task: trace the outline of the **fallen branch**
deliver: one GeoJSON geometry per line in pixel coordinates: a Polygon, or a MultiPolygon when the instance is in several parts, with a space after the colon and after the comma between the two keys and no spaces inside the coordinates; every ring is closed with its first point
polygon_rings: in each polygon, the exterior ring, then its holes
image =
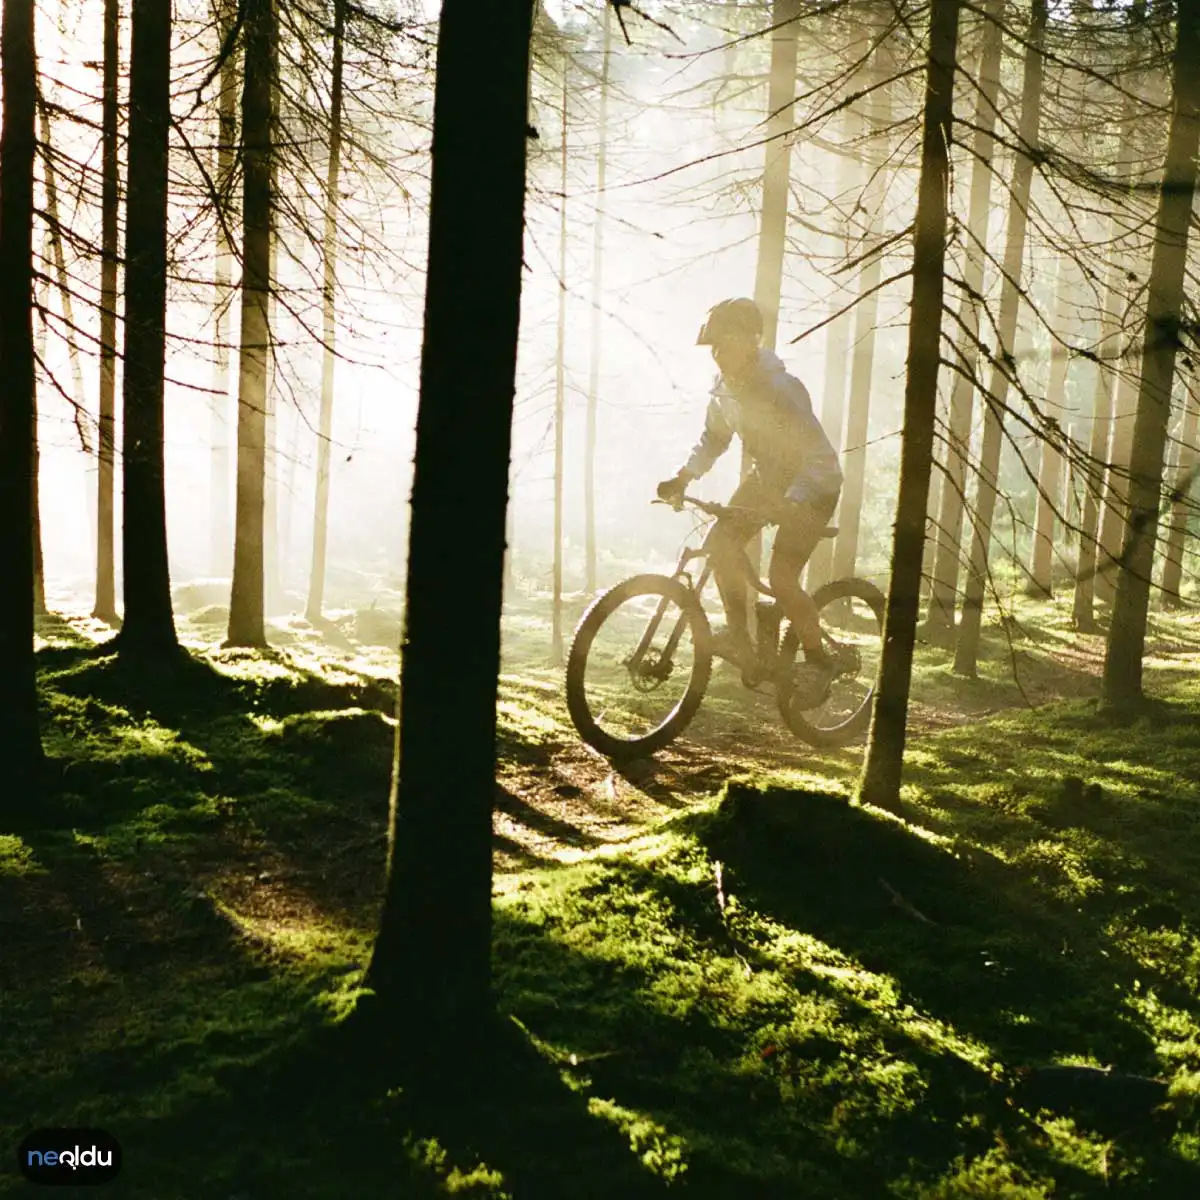
{"type": "Polygon", "coordinates": [[[882,877],[877,877],[880,884],[889,895],[895,905],[908,915],[929,926],[934,926],[936,923],[918,910],[889,883],[882,877]]]}

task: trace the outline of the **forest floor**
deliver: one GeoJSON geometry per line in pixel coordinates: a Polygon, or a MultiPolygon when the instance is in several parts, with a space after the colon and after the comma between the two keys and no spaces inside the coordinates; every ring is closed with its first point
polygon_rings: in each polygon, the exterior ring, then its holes
{"type": "MultiPolygon", "coordinates": [[[[45,620],[40,655],[47,746],[63,768],[63,788],[36,831],[0,836],[0,1135],[13,1146],[36,1126],[99,1126],[119,1137],[126,1160],[114,1194],[169,1200],[463,1195],[553,1198],[683,1194],[841,1200],[1200,1195],[1200,1129],[1190,1110],[1200,1050],[1200,618],[1155,616],[1147,662],[1150,705],[1137,722],[1114,725],[1095,714],[1102,640],[1073,634],[1064,604],[1020,604],[1007,631],[989,628],[978,681],[955,678],[943,651],[921,649],[906,774],[907,825],[846,803],[862,749],[817,754],[784,734],[769,696],[749,693],[722,667],[696,721],[674,748],[622,770],[578,744],[562,703],[561,672],[547,665],[548,620],[536,597],[507,612],[495,836],[495,979],[500,1008],[517,1032],[509,1060],[470,1104],[447,1113],[416,1106],[385,1068],[348,1070],[329,1032],[353,1005],[372,939],[384,865],[395,665],[387,634],[370,642],[370,612],[341,614],[322,632],[297,617],[273,623],[271,654],[218,650],[224,613],[197,593],[179,623],[193,661],[163,675],[131,674],[102,646],[103,629],[81,616],[45,620]],[[1028,1112],[1003,1101],[1013,1070],[1051,1062],[1105,1065],[1175,1080],[1175,1121],[1097,1133],[1082,1113],[1028,1112]]],[[[446,1046],[447,1073],[470,1069],[446,1046]]],[[[0,1195],[23,1184],[0,1174],[0,1195]]]]}

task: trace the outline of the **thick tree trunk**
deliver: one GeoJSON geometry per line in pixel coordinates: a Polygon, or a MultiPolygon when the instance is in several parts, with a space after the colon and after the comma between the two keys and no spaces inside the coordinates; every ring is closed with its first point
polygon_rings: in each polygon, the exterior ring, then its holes
{"type": "Polygon", "coordinates": [[[559,667],[563,661],[562,600],[563,580],[563,533],[565,373],[567,237],[568,147],[568,79],[569,57],[564,55],[561,65],[560,200],[557,325],[556,330],[554,439],[553,555],[551,664],[559,667]]]}
{"type": "Polygon", "coordinates": [[[119,107],[118,103],[120,0],[104,0],[104,36],[102,116],[102,144],[100,365],[98,419],[97,531],[94,617],[110,625],[117,625],[115,574],[115,528],[114,475],[116,370],[116,322],[119,246],[118,238],[119,200],[119,107]]]}
{"type": "MultiPolygon", "coordinates": [[[[238,54],[235,49],[223,60],[218,77],[218,134],[214,180],[219,198],[214,272],[215,354],[213,371],[210,481],[211,569],[214,576],[224,576],[230,568],[232,537],[230,502],[231,445],[233,425],[229,390],[233,247],[230,236],[235,214],[230,195],[237,154],[238,54]]],[[[217,0],[215,16],[222,46],[236,16],[236,0],[217,0]]]]}
{"type": "Polygon", "coordinates": [[[166,520],[164,453],[164,401],[171,28],[171,9],[160,0],[133,0],[126,224],[125,323],[123,394],[123,545],[124,619],[118,642],[121,653],[147,659],[179,651],[172,611],[166,520]]]}
{"type": "Polygon", "coordinates": [[[611,52],[612,5],[606,3],[604,7],[603,45],[598,120],[598,143],[592,275],[592,303],[588,388],[585,421],[584,504],[585,530],[585,592],[590,596],[596,592],[595,480],[596,432],[601,352],[601,324],[603,249],[606,210],[607,122],[611,52]]]}
{"type": "Polygon", "coordinates": [[[959,0],[932,0],[930,37],[924,110],[922,155],[914,238],[913,296],[911,309],[900,476],[879,688],[859,792],[859,799],[898,813],[909,693],[919,608],[919,588],[928,496],[932,467],[943,304],[949,162],[959,11],[959,0]]]}
{"type": "Polygon", "coordinates": [[[312,559],[307,609],[308,618],[314,622],[322,617],[327,559],[328,521],[334,386],[336,362],[336,290],[338,197],[341,151],[346,0],[334,0],[334,13],[328,161],[325,195],[323,306],[323,347],[312,559]]]}
{"type": "Polygon", "coordinates": [[[0,759],[0,821],[30,813],[36,796],[42,762],[34,649],[32,459],[35,434],[35,380],[33,342],[33,235],[36,78],[34,0],[5,0],[0,31],[0,76],[4,98],[0,128],[0,350],[5,376],[0,395],[0,577],[0,711],[4,716],[4,753],[0,759]]]}
{"type": "Polygon", "coordinates": [[[265,647],[265,572],[264,549],[266,453],[268,399],[269,305],[272,228],[272,109],[277,36],[275,0],[244,0],[244,47],[245,79],[242,96],[243,164],[243,263],[238,395],[238,440],[235,542],[227,646],[265,647]]]}
{"type": "Polygon", "coordinates": [[[1033,0],[1024,72],[1019,130],[1019,151],[1011,183],[1000,308],[997,324],[998,350],[993,360],[985,403],[984,425],[970,565],[954,662],[954,672],[972,677],[976,674],[984,600],[988,579],[992,524],[996,502],[1005,406],[1015,364],[1010,358],[1015,342],[1021,297],[1019,287],[1023,267],[1027,217],[1034,164],[1033,153],[1038,145],[1041,112],[1044,62],[1041,50],[1047,21],[1047,0],[1033,0]]]}
{"type": "MultiPolygon", "coordinates": [[[[1056,511],[1060,511],[1060,497],[1063,469],[1063,456],[1057,446],[1043,438],[1039,466],[1030,586],[1039,595],[1049,597],[1053,590],[1053,566],[1056,511]]],[[[1062,424],[1066,412],[1065,394],[1070,365],[1069,349],[1051,341],[1051,360],[1044,412],[1062,424]]],[[[1053,324],[1054,334],[1066,341],[1065,331],[1075,332],[1075,275],[1066,257],[1060,259],[1053,324]]]]}
{"type": "MultiPolygon", "coordinates": [[[[855,325],[843,463],[844,479],[837,519],[838,530],[833,557],[833,575],[838,578],[853,575],[857,566],[861,514],[864,496],[869,416],[879,298],[878,285],[882,277],[883,254],[872,254],[859,275],[861,300],[855,310],[855,325]]],[[[874,53],[874,82],[879,85],[874,95],[873,123],[876,138],[885,138],[892,118],[891,89],[886,82],[893,72],[894,60],[889,35],[880,34],[881,40],[874,53]]],[[[863,201],[868,223],[863,245],[867,247],[881,239],[883,232],[883,208],[886,192],[886,147],[880,145],[863,201]]]]}
{"type": "Polygon", "coordinates": [[[1200,148],[1200,0],[1180,0],[1177,6],[1177,41],[1173,58],[1173,108],[1157,214],[1155,239],[1149,279],[1146,325],[1136,417],[1133,430],[1128,499],[1130,512],[1123,545],[1103,675],[1103,696],[1105,705],[1121,710],[1142,698],[1142,670],[1151,573],[1162,487],[1163,456],[1170,411],[1171,394],[1185,301],[1185,275],[1189,228],[1197,179],[1197,153],[1200,148]]]}
{"type": "Polygon", "coordinates": [[[1181,601],[1182,570],[1189,514],[1189,498],[1196,455],[1196,446],[1198,407],[1196,400],[1184,391],[1184,411],[1178,456],[1176,491],[1181,493],[1172,505],[1170,526],[1166,542],[1162,584],[1165,607],[1177,607],[1181,601]]]}
{"type": "Polygon", "coordinates": [[[491,961],[492,822],[504,541],[521,284],[526,137],[526,96],[532,5],[504,0],[445,0],[441,11],[434,113],[429,255],[414,481],[397,757],[392,799],[387,882],[379,935],[367,976],[390,1028],[398,1032],[416,1064],[445,1079],[445,1045],[470,1055],[487,1039],[492,1024],[491,961]],[[479,179],[488,179],[488,220],[479,220],[479,179]],[[462,329],[472,330],[472,354],[461,354],[462,329]],[[479,113],[488,113],[489,137],[479,138],[479,113]]]}
{"type": "Polygon", "coordinates": [[[1001,22],[1005,0],[991,0],[985,13],[971,148],[972,165],[963,294],[960,299],[957,324],[963,332],[957,339],[959,372],[954,376],[948,420],[945,472],[940,492],[937,521],[937,545],[933,563],[929,604],[922,634],[934,643],[949,644],[955,629],[967,466],[974,395],[973,378],[979,365],[978,334],[987,245],[993,168],[992,159],[1003,37],[1001,22]]]}

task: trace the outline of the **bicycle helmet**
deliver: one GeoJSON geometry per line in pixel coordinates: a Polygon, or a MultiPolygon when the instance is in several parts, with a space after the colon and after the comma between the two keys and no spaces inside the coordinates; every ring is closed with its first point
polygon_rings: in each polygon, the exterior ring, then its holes
{"type": "Polygon", "coordinates": [[[735,298],[722,301],[711,309],[699,333],[696,344],[712,346],[719,340],[729,337],[743,337],[760,338],[763,331],[763,319],[760,309],[754,300],[747,298],[735,298]]]}

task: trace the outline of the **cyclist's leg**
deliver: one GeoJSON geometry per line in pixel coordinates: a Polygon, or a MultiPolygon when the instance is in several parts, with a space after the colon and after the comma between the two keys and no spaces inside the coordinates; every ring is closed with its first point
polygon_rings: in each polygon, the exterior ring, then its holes
{"type": "Polygon", "coordinates": [[[807,659],[817,661],[825,658],[818,612],[810,596],[801,587],[800,580],[804,567],[821,538],[836,509],[837,497],[833,496],[795,505],[795,514],[779,527],[769,571],[769,582],[784,611],[796,629],[807,659]]]}
{"type": "MultiPolygon", "coordinates": [[[[763,526],[763,522],[749,518],[722,517],[716,522],[706,541],[714,576],[726,615],[728,631],[741,652],[753,653],[748,623],[748,585],[742,572],[740,560],[745,545],[763,526]]],[[[762,507],[763,497],[762,485],[755,475],[750,475],[739,485],[729,502],[730,506],[754,509],[762,507]]]]}

